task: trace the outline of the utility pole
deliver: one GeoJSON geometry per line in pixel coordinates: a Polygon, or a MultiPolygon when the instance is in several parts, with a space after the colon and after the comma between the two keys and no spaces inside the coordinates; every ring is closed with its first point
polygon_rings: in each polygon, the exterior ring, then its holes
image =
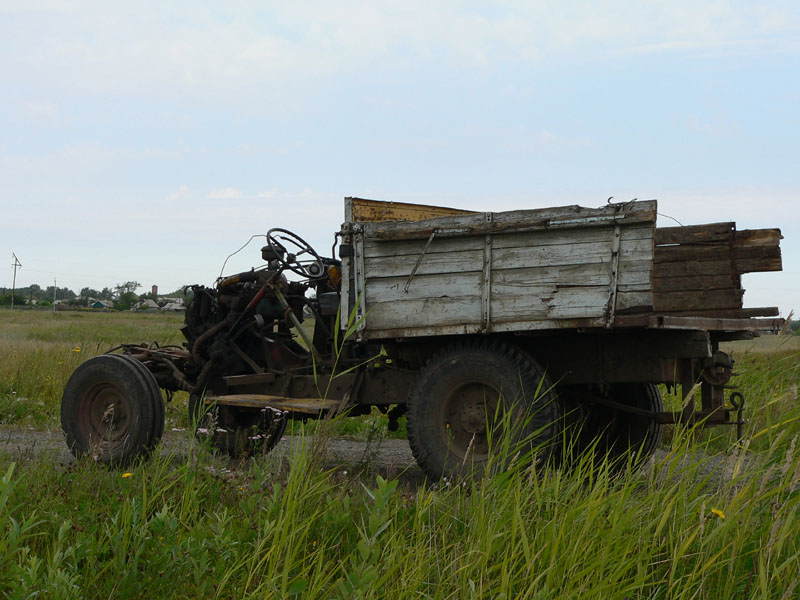
{"type": "Polygon", "coordinates": [[[53,303],[53,312],[55,312],[56,308],[56,298],[57,282],[55,278],[54,279],[54,284],[53,303]]]}
{"type": "Polygon", "coordinates": [[[14,307],[15,285],[17,268],[21,268],[21,264],[13,251],[12,253],[13,262],[12,266],[14,270],[13,281],[12,285],[11,308],[12,310],[14,307]]]}

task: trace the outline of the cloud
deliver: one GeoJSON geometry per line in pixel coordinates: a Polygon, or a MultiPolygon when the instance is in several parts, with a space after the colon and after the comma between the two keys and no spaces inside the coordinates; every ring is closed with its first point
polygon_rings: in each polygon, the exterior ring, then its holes
{"type": "Polygon", "coordinates": [[[182,201],[191,197],[191,193],[189,188],[186,184],[181,184],[176,192],[171,193],[166,196],[166,200],[172,202],[182,201]]]}
{"type": "Polygon", "coordinates": [[[513,1],[482,5],[412,0],[405,2],[298,2],[267,4],[236,1],[214,9],[187,2],[163,5],[127,7],[117,4],[75,4],[71,10],[58,9],[49,3],[35,3],[29,8],[0,8],[0,31],[7,49],[0,61],[0,74],[8,84],[35,78],[44,87],[74,93],[92,92],[181,99],[189,95],[198,103],[255,97],[267,104],[297,102],[321,82],[371,69],[381,72],[407,68],[409,64],[436,64],[463,69],[524,63],[547,65],[584,56],[588,49],[595,55],[631,52],[672,52],[716,48],[742,52],[797,51],[800,10],[793,2],[775,2],[763,7],[744,2],[719,2],[705,5],[683,0],[668,3],[513,1]],[[35,44],[26,33],[34,23],[39,32],[35,44]]]}
{"type": "Polygon", "coordinates": [[[214,200],[223,200],[238,199],[243,197],[242,192],[238,188],[232,187],[227,187],[229,188],[224,188],[212,190],[208,195],[208,198],[214,200]]]}

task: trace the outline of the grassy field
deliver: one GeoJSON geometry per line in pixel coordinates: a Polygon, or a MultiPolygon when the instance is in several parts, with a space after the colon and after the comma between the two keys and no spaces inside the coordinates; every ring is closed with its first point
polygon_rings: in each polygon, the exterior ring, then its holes
{"type": "MultiPolygon", "coordinates": [[[[413,598],[797,598],[800,594],[800,408],[798,402],[800,351],[796,345],[767,349],[761,340],[735,345],[737,380],[749,401],[745,440],[733,447],[733,431],[668,432],[662,452],[643,468],[612,477],[607,470],[593,471],[585,461],[571,470],[536,470],[525,457],[499,455],[498,474],[477,482],[410,485],[403,479],[386,481],[372,474],[322,469],[325,432],[295,446],[287,462],[267,454],[234,467],[194,445],[187,456],[156,459],[125,472],[106,469],[87,461],[62,466],[46,455],[16,464],[12,455],[0,453],[0,596],[15,598],[413,598]]],[[[161,315],[0,312],[0,417],[3,427],[57,428],[60,392],[70,373],[81,361],[123,341],[178,342],[179,317],[161,315]]],[[[178,423],[185,408],[175,405],[167,417],[178,423]]]]}

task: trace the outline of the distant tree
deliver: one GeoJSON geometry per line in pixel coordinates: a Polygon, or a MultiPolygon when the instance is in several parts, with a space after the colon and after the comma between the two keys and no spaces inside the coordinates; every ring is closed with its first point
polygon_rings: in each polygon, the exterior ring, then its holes
{"type": "MultiPolygon", "coordinates": [[[[4,294],[0,294],[0,306],[7,306],[11,305],[12,293],[6,293],[4,294]]],[[[16,305],[24,302],[19,297],[15,295],[14,298],[14,304],[16,305]]]]}
{"type": "MultiPolygon", "coordinates": [[[[77,297],[75,292],[66,287],[55,287],[55,298],[58,300],[72,300],[77,297]]],[[[42,299],[52,300],[54,296],[53,291],[55,286],[48,286],[42,295],[42,299]]]]}
{"type": "Polygon", "coordinates": [[[108,287],[104,287],[102,291],[99,294],[98,299],[107,300],[112,300],[114,295],[112,290],[108,287]]]}
{"type": "Polygon", "coordinates": [[[117,284],[114,289],[114,292],[118,299],[124,294],[132,293],[142,285],[136,281],[128,281],[121,284],[117,284]]]}
{"type": "Polygon", "coordinates": [[[46,297],[45,293],[38,284],[31,284],[28,289],[28,293],[26,294],[30,300],[38,300],[43,299],[46,297]]]}
{"type": "Polygon", "coordinates": [[[135,290],[142,286],[140,283],[135,281],[128,281],[121,284],[117,284],[114,289],[115,293],[115,298],[118,308],[125,310],[129,308],[139,300],[135,292],[135,290]]]}

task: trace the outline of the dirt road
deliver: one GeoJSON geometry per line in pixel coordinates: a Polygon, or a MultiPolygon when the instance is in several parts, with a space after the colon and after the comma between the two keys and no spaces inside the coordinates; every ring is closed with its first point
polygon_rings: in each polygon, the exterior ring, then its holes
{"type": "MultiPolygon", "coordinates": [[[[400,439],[385,439],[371,443],[338,438],[327,441],[323,454],[323,464],[326,468],[361,469],[367,468],[381,474],[392,476],[400,475],[409,480],[424,480],[424,475],[415,462],[407,441],[400,439]]],[[[66,445],[61,430],[46,432],[0,427],[0,452],[10,459],[22,462],[31,460],[41,455],[50,455],[55,462],[70,465],[74,460],[66,445]]],[[[178,458],[187,456],[192,442],[191,434],[187,431],[165,431],[159,450],[161,457],[178,458]]],[[[300,438],[295,436],[285,436],[273,451],[277,456],[286,457],[294,444],[299,443],[300,438]]]]}
{"type": "MultiPolygon", "coordinates": [[[[398,439],[383,439],[372,443],[340,438],[326,440],[322,453],[322,464],[324,468],[348,470],[354,473],[364,472],[390,477],[398,477],[407,485],[415,487],[425,480],[425,476],[416,463],[406,440],[398,439]]],[[[67,448],[60,430],[47,432],[0,427],[0,456],[7,460],[25,462],[43,455],[49,456],[54,462],[67,466],[75,462],[67,448]]],[[[692,478],[705,479],[707,484],[715,485],[727,481],[738,472],[748,476],[758,476],[761,470],[762,459],[750,455],[738,465],[735,453],[729,456],[722,454],[708,456],[699,451],[690,461],[688,457],[679,465],[660,470],[659,477],[676,478],[688,473],[692,478]]],[[[165,432],[158,451],[162,457],[180,460],[187,458],[193,441],[189,432],[172,430],[165,432]]],[[[281,459],[287,457],[294,445],[300,442],[301,438],[296,436],[285,436],[271,454],[281,459]]],[[[657,450],[649,463],[640,469],[643,475],[667,457],[667,451],[657,450]]],[[[230,461],[232,467],[238,466],[238,462],[230,461]]]]}

